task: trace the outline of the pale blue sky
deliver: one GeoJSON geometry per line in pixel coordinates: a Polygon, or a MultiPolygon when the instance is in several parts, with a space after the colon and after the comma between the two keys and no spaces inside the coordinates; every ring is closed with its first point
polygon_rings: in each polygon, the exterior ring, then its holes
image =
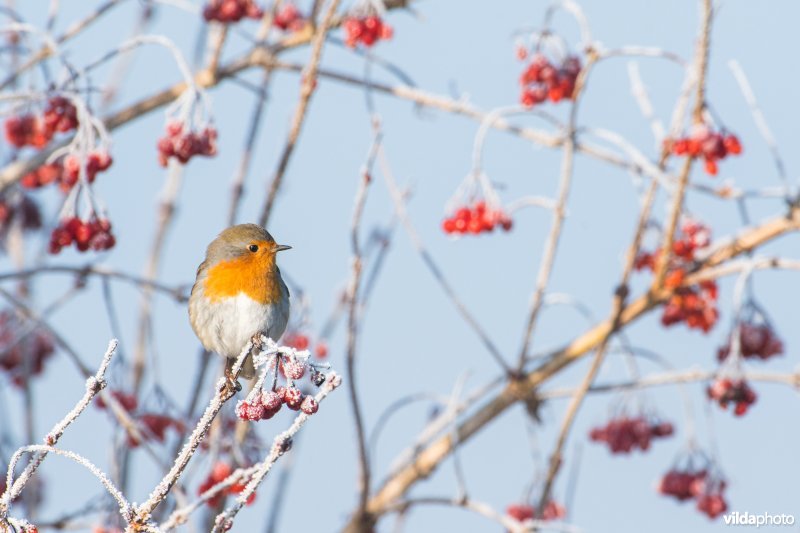
{"type": "MultiPolygon", "coordinates": [[[[385,128],[385,148],[398,181],[414,188],[409,210],[414,226],[451,283],[509,360],[516,356],[550,215],[542,210],[522,210],[511,233],[451,241],[439,229],[445,203],[470,168],[476,122],[384,96],[375,97],[385,128]]],[[[323,324],[349,274],[349,228],[354,194],[371,135],[362,90],[322,79],[268,230],[280,241],[294,247],[280,257],[281,268],[302,285],[311,302],[313,325],[323,324]]],[[[498,369],[425,268],[404,231],[398,229],[365,316],[359,348],[359,384],[368,428],[396,398],[418,392],[448,393],[466,371],[470,389],[495,378],[498,369]]],[[[796,75],[800,5],[789,0],[765,3],[731,0],[721,3],[713,34],[707,99],[742,140],[746,154],[723,163],[717,179],[698,172],[692,178],[711,186],[730,180],[747,189],[778,184],[771,158],[726,63],[736,58],[751,81],[794,181],[799,163],[794,147],[800,133],[796,75]]],[[[425,91],[466,99],[483,110],[517,103],[521,65],[514,57],[513,32],[540,24],[547,2],[425,1],[414,5],[420,17],[391,13],[395,37],[374,51],[402,69],[425,91]]],[[[722,531],[725,526],[657,494],[653,486],[685,444],[684,407],[676,387],[663,387],[646,395],[677,428],[676,437],[655,443],[648,453],[617,458],[585,438],[590,427],[605,421],[612,395],[592,396],[580,412],[567,448],[567,462],[554,494],[563,500],[577,444],[583,450],[570,522],[588,532],[722,531]]],[[[730,485],[726,495],[732,510],[800,514],[797,498],[797,394],[785,386],[755,384],[759,401],[742,420],[704,402],[704,385],[689,386],[701,444],[708,446],[711,427],[730,485]]],[[[606,315],[638,213],[637,192],[630,177],[620,169],[578,156],[567,222],[550,289],[580,299],[599,317],[606,315]]],[[[236,168],[254,96],[233,83],[211,92],[220,138],[217,158],[193,160],[187,167],[176,221],[169,234],[160,280],[170,284],[191,283],[205,246],[226,223],[231,176],[236,168]]],[[[337,531],[356,502],[355,440],[345,390],[333,394],[303,431],[280,532],[337,531]]],[[[141,273],[154,230],[156,200],[166,175],[156,161],[155,141],[163,131],[163,114],[157,111],[114,132],[114,167],[98,178],[96,191],[108,206],[119,243],[102,264],[130,273],[141,273]]],[[[532,428],[539,451],[532,453],[523,409],[513,408],[465,446],[462,453],[469,495],[500,510],[518,500],[551,449],[567,402],[559,400],[543,406],[543,425],[532,428]]],[[[595,38],[608,48],[634,44],[662,47],[689,58],[697,25],[697,2],[586,1],[582,2],[595,38]]],[[[491,132],[484,153],[484,168],[506,202],[528,195],[555,196],[561,154],[502,133],[491,132]]],[[[594,69],[581,109],[579,124],[607,128],[624,135],[651,157],[655,152],[652,134],[631,96],[626,59],[613,59],[594,69]]],[[[632,344],[655,350],[677,368],[714,368],[716,348],[729,328],[732,280],[721,283],[721,321],[708,336],[677,326],[664,331],[654,312],[628,330],[632,344]]],[[[239,221],[255,221],[300,88],[297,74],[275,73],[239,221]]],[[[160,382],[171,397],[184,404],[194,373],[198,343],[191,330],[184,307],[157,296],[155,334],[160,382]]],[[[755,292],[787,345],[787,356],[753,368],[782,372],[796,368],[800,336],[796,327],[797,273],[756,273],[755,292]]],[[[51,320],[90,364],[97,364],[111,335],[99,283],[93,279],[87,291],[51,320]]],[[[60,354],[37,382],[39,435],[81,394],[83,380],[60,354]]],[[[49,488],[45,517],[56,516],[101,490],[86,473],[53,457],[42,470],[49,488]]],[[[128,0],[68,48],[70,60],[81,65],[128,34],[138,3],[128,0]]],[[[162,48],[148,47],[139,53],[120,101],[129,102],[179,79],[173,61],[162,48]]],[[[376,484],[424,423],[430,406],[415,405],[391,419],[374,451],[376,484]]],[[[408,516],[405,532],[496,532],[500,527],[463,510],[420,507],[408,516]]],[[[684,73],[674,63],[644,58],[638,62],[659,118],[667,122],[684,73]]],[[[61,444],[107,465],[110,420],[93,410],[72,427],[61,444]]],[[[533,345],[536,351],[563,344],[588,326],[582,317],[569,308],[546,309],[533,345]]],[[[740,224],[735,204],[693,193],[687,209],[710,224],[716,237],[732,233],[740,224]]],[[[152,32],[167,34],[190,56],[200,20],[163,6],[152,32]]],[[[125,354],[134,348],[138,293],[126,284],[113,284],[125,354]]],[[[393,207],[383,180],[377,174],[364,215],[365,229],[386,223],[393,207]]],[[[262,485],[256,504],[242,512],[235,531],[262,531],[276,481],[262,485]]],[[[413,488],[416,496],[456,496],[452,463],[448,460],[431,479],[413,488]]],[[[326,49],[322,66],[358,76],[363,72],[363,59],[333,44],[326,49]]],[[[141,502],[159,478],[148,458],[138,453],[133,499],[141,502]]],[[[37,279],[35,299],[43,307],[70,285],[68,278],[51,274],[37,279]]],[[[42,25],[48,1],[18,2],[31,23],[42,25]]],[[[627,378],[621,359],[611,356],[598,381],[618,381],[627,378]]],[[[547,388],[576,384],[587,368],[585,361],[559,375],[547,388]]],[[[754,221],[781,211],[780,200],[749,202],[754,221]]],[[[796,257],[798,238],[792,235],[767,246],[769,253],[796,257]]],[[[340,329],[331,341],[331,364],[344,371],[344,337],[340,329]]],[[[0,395],[15,425],[19,423],[19,395],[11,388],[0,395]]],[[[94,257],[68,251],[47,260],[53,264],[83,264],[94,257]]],[[[578,38],[574,22],[560,13],[555,24],[573,46],[578,38]]],[[[65,15],[57,27],[87,11],[86,2],[62,2],[65,15]]],[[[286,414],[258,426],[267,439],[290,423],[286,414]]],[[[291,61],[305,61],[308,51],[287,53],[291,61]]],[[[517,123],[545,127],[536,118],[520,117],[517,123]]],[[[663,194],[655,213],[662,220],[666,212],[663,194]]],[[[648,276],[638,275],[633,286],[641,292],[648,276]]],[[[233,41],[226,54],[244,49],[245,43],[233,41]]],[[[101,85],[109,70],[103,68],[92,80],[101,85]]],[[[643,373],[662,371],[642,360],[643,373]]],[[[389,519],[380,522],[379,531],[393,531],[389,519]]],[[[1,271],[13,269],[6,257],[1,271]]],[[[565,105],[552,110],[564,117],[565,105]]]]}

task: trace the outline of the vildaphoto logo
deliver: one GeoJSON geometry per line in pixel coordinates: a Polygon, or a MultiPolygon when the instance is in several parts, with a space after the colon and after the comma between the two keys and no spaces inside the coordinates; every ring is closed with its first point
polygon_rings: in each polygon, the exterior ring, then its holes
{"type": "Polygon", "coordinates": [[[747,512],[740,512],[736,511],[723,516],[724,525],[743,525],[760,527],[763,526],[774,526],[795,525],[795,520],[794,515],[790,514],[770,514],[765,512],[760,514],[754,514],[747,512]]]}

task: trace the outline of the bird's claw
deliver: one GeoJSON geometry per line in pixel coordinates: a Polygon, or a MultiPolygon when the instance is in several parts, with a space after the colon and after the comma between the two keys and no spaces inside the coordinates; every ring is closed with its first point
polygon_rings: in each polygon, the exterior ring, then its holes
{"type": "Polygon", "coordinates": [[[251,338],[252,345],[254,349],[259,350],[261,350],[263,343],[262,341],[263,335],[260,331],[259,333],[254,334],[251,338]]]}
{"type": "Polygon", "coordinates": [[[226,380],[225,384],[223,385],[223,389],[227,390],[229,393],[234,394],[242,390],[242,385],[238,381],[234,375],[232,374],[231,369],[226,368],[225,374],[226,380]]]}

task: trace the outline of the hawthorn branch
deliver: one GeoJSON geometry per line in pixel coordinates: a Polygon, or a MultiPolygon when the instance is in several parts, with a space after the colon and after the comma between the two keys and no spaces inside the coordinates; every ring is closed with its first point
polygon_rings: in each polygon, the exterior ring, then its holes
{"type": "MultiPolygon", "coordinates": [[[[614,324],[608,319],[583,333],[561,349],[554,351],[545,362],[519,379],[509,382],[479,409],[460,423],[457,428],[457,443],[463,444],[516,403],[530,397],[540,385],[599,346],[612,332],[614,324]]],[[[426,446],[408,463],[388,478],[368,502],[367,511],[375,519],[419,481],[429,476],[452,451],[454,441],[452,436],[448,434],[440,437],[426,446]]],[[[697,268],[687,276],[682,287],[697,283],[708,270],[787,233],[800,230],[800,208],[793,208],[787,215],[769,220],[757,226],[749,228],[736,238],[717,246],[697,268]]],[[[671,297],[675,289],[662,289],[649,292],[624,307],[621,313],[618,326],[623,327],[637,320],[671,297]]],[[[352,522],[345,527],[345,531],[358,531],[352,522]]]]}
{"type": "MultiPolygon", "coordinates": [[[[538,509],[543,509],[549,500],[553,484],[562,464],[563,450],[579,409],[598,373],[605,358],[610,338],[619,328],[627,297],[627,285],[640,246],[644,227],[654,199],[655,180],[649,191],[642,210],[634,240],[627,253],[624,271],[612,304],[611,327],[608,333],[600,342],[589,368],[572,398],[563,419],[554,450],[550,457],[548,469],[540,499],[538,509]]],[[[698,66],[697,100],[695,110],[695,120],[702,116],[704,87],[709,45],[708,38],[710,30],[711,16],[710,0],[703,0],[707,9],[701,27],[701,38],[697,48],[698,66]]],[[[665,240],[665,247],[662,251],[662,257],[670,253],[678,217],[681,211],[692,160],[688,157],[676,193],[670,224],[670,231],[665,240]]],[[[654,281],[654,286],[661,286],[667,263],[662,263],[658,266],[664,270],[653,277],[661,276],[661,281],[654,281]]],[[[665,148],[662,151],[660,166],[664,166],[668,155],[665,148]]]]}

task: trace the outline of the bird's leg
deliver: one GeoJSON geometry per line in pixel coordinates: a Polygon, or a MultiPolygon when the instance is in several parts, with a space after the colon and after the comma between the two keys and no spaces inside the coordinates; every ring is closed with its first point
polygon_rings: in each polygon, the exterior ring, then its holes
{"type": "Polygon", "coordinates": [[[233,366],[236,360],[235,359],[227,358],[225,366],[225,375],[227,380],[224,386],[228,389],[229,392],[234,393],[242,390],[242,385],[237,381],[236,377],[233,373],[233,366]]]}

